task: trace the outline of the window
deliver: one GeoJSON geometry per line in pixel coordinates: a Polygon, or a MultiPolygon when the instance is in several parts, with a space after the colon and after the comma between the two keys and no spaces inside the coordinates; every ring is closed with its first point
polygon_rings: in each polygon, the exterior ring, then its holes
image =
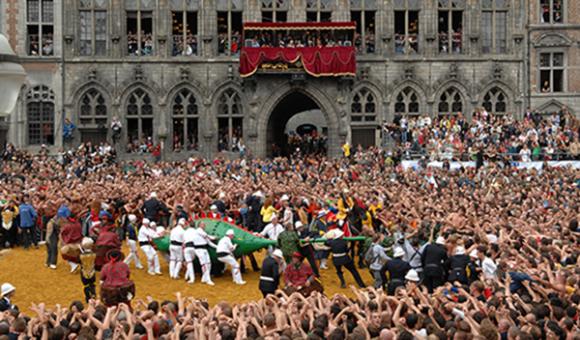
{"type": "Polygon", "coordinates": [[[363,88],[354,95],[352,100],[351,107],[351,122],[372,122],[376,121],[376,101],[372,92],[365,88],[363,88]]]}
{"type": "Polygon", "coordinates": [[[234,151],[238,150],[238,143],[243,136],[243,113],[241,99],[238,93],[232,89],[228,89],[222,93],[218,102],[218,151],[234,151]]]}
{"type": "Polygon", "coordinates": [[[487,112],[495,114],[504,114],[507,112],[506,97],[504,93],[499,87],[494,87],[488,91],[484,96],[482,105],[487,112]]]}
{"type": "Polygon", "coordinates": [[[243,22],[242,18],[243,4],[243,0],[217,0],[217,17],[218,39],[218,54],[227,55],[236,55],[239,51],[241,40],[241,35],[243,22]]]}
{"type": "Polygon", "coordinates": [[[262,16],[262,22],[287,22],[288,1],[286,0],[261,0],[262,16]]]}
{"type": "Polygon", "coordinates": [[[199,4],[197,0],[171,0],[172,18],[172,56],[186,55],[185,56],[197,55],[198,51],[198,12],[199,4]]]}
{"type": "Polygon", "coordinates": [[[395,53],[400,54],[410,54],[419,52],[419,11],[421,2],[418,0],[395,0],[394,5],[395,11],[394,13],[395,17],[394,28],[395,35],[394,39],[395,47],[395,53]]]}
{"type": "Polygon", "coordinates": [[[198,146],[198,107],[196,99],[193,93],[187,89],[183,89],[177,93],[173,101],[172,110],[172,129],[173,137],[172,139],[174,151],[189,150],[197,150],[198,146]]]}
{"type": "Polygon", "coordinates": [[[555,53],[540,53],[540,88],[542,93],[557,92],[564,92],[564,54],[560,52],[555,53]]]}
{"type": "Polygon", "coordinates": [[[54,54],[53,45],[53,35],[54,31],[53,22],[53,15],[54,10],[53,5],[53,0],[27,0],[27,54],[31,56],[51,56],[54,54]]]}
{"type": "Polygon", "coordinates": [[[79,31],[80,40],[79,52],[81,56],[101,56],[106,54],[107,36],[107,0],[80,0],[79,23],[80,24],[79,31]]]}
{"type": "Polygon", "coordinates": [[[439,0],[438,27],[439,51],[442,53],[461,53],[462,49],[463,17],[463,11],[465,7],[465,0],[439,0]]]}
{"type": "Polygon", "coordinates": [[[92,88],[87,91],[82,97],[80,103],[79,117],[79,121],[81,126],[88,126],[92,125],[101,126],[107,126],[107,108],[104,96],[96,89],[92,88]]]}
{"type": "Polygon", "coordinates": [[[417,93],[411,87],[407,87],[397,94],[395,105],[395,116],[408,115],[418,115],[420,111],[419,99],[417,93]]]}
{"type": "Polygon", "coordinates": [[[126,109],[127,129],[127,134],[129,146],[128,151],[133,151],[138,146],[152,143],[153,131],[153,106],[149,94],[140,88],[138,88],[132,92],[129,98],[126,109]]]}
{"type": "Polygon", "coordinates": [[[54,103],[55,97],[53,91],[46,86],[42,85],[33,88],[28,92],[26,101],[28,125],[28,144],[33,145],[39,145],[41,144],[54,145],[54,125],[55,107],[54,103]]]}
{"type": "Polygon", "coordinates": [[[128,50],[128,54],[132,56],[149,56],[153,54],[154,47],[153,30],[153,9],[156,1],[151,0],[128,0],[125,2],[127,9],[126,26],[128,50]]]}
{"type": "Polygon", "coordinates": [[[440,115],[455,114],[459,113],[463,111],[463,99],[461,94],[458,89],[451,87],[441,94],[438,107],[438,111],[440,115]]]}
{"type": "Polygon", "coordinates": [[[563,23],[563,16],[564,0],[540,0],[540,8],[541,12],[540,15],[542,23],[563,23]]]}
{"type": "Polygon", "coordinates": [[[482,53],[495,53],[499,54],[506,53],[507,49],[507,28],[508,0],[483,0],[482,5],[482,21],[481,25],[482,35],[482,53]]]}
{"type": "Polygon", "coordinates": [[[327,22],[331,21],[332,11],[333,4],[334,0],[306,0],[306,14],[307,22],[327,22]]]}
{"type": "Polygon", "coordinates": [[[351,16],[351,20],[357,23],[356,33],[354,41],[358,52],[375,53],[375,20],[377,9],[376,0],[350,0],[351,16]]]}

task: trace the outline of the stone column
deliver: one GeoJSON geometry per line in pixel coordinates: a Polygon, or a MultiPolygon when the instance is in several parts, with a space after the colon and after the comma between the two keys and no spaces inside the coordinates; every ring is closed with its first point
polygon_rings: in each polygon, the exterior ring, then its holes
{"type": "Polygon", "coordinates": [[[335,0],[332,16],[331,20],[335,22],[345,21],[349,21],[350,19],[350,5],[349,0],[335,0]]]}
{"type": "Polygon", "coordinates": [[[212,57],[217,55],[217,43],[216,39],[217,35],[217,18],[216,5],[215,0],[201,0],[200,7],[203,8],[203,15],[200,19],[201,25],[201,39],[200,43],[201,47],[201,55],[204,57],[212,57]]]}
{"type": "Polygon", "coordinates": [[[306,0],[289,0],[290,2],[290,7],[288,13],[288,21],[291,22],[302,22],[306,21],[306,0]]]}

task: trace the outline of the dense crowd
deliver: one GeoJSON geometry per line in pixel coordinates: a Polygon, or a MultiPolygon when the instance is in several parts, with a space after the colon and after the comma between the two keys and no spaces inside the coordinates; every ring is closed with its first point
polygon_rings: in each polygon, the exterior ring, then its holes
{"type": "Polygon", "coordinates": [[[149,56],[153,54],[153,48],[154,46],[152,33],[147,33],[142,30],[140,36],[136,33],[129,31],[127,35],[127,42],[128,54],[132,56],[149,56]]]}
{"type": "MultiPolygon", "coordinates": [[[[247,47],[271,47],[290,48],[313,47],[324,47],[347,46],[353,46],[352,40],[346,37],[335,36],[334,33],[322,31],[299,31],[291,32],[286,34],[280,33],[276,34],[268,32],[259,33],[254,36],[248,36],[245,43],[247,47]]],[[[356,38],[360,40],[360,36],[356,38]]]]}
{"type": "MultiPolygon", "coordinates": [[[[37,156],[8,147],[3,155],[0,189],[2,193],[2,246],[33,246],[41,239],[48,241],[47,267],[56,266],[54,236],[61,217],[88,225],[84,237],[90,238],[96,225],[103,230],[109,225],[118,242],[135,240],[134,232],[148,229],[153,221],[167,231],[150,229],[165,235],[181,228],[202,228],[194,221],[203,216],[225,217],[255,233],[278,242],[265,258],[259,287],[266,297],[256,302],[232,305],[223,303],[211,307],[202,300],[176,296],[175,301],[149,301],[108,307],[89,298],[87,303],[73,302],[68,308],[34,305],[30,317],[17,311],[19,288],[3,283],[0,302],[0,338],[33,337],[51,339],[134,338],[249,339],[473,339],[574,339],[579,337],[579,234],[580,172],[572,168],[517,169],[508,162],[490,162],[476,168],[403,170],[397,157],[380,149],[358,150],[345,158],[333,160],[317,155],[275,159],[201,160],[150,164],[140,161],[116,162],[112,151],[87,144],[53,158],[44,151],[37,156]],[[286,269],[295,273],[285,277],[287,286],[304,271],[306,285],[314,284],[319,271],[330,267],[331,261],[343,288],[352,282],[341,270],[348,269],[360,289],[352,288],[354,299],[339,294],[328,298],[316,291],[306,294],[290,294],[277,284],[286,269]],[[332,240],[320,247],[308,241],[334,231],[332,240]],[[346,243],[341,236],[365,235],[368,240],[346,243]],[[364,282],[357,272],[369,269],[375,282],[364,282]]],[[[418,119],[406,125],[405,142],[422,149],[435,142],[459,139],[467,148],[478,143],[498,147],[513,139],[526,143],[550,141],[569,134],[577,141],[577,131],[568,115],[539,120],[530,115],[522,122],[496,124],[494,119],[476,115],[470,124],[452,118],[422,122],[418,119]]],[[[244,284],[236,270],[240,268],[234,258],[230,265],[235,283],[244,284]]],[[[149,274],[158,275],[158,265],[148,260],[149,274]]],[[[149,243],[139,241],[149,260],[149,243]]],[[[120,261],[122,255],[116,253],[110,262],[120,261]]],[[[175,267],[170,267],[171,278],[176,276],[175,267]]]]}
{"type": "Polygon", "coordinates": [[[483,108],[474,113],[470,121],[460,114],[456,116],[442,116],[434,118],[427,115],[398,117],[393,124],[386,126],[387,133],[392,137],[400,151],[408,158],[417,158],[423,155],[433,160],[472,160],[479,151],[483,152],[491,160],[504,159],[526,162],[534,161],[580,159],[580,122],[564,108],[560,112],[549,114],[542,114],[528,110],[524,115],[524,119],[518,120],[510,115],[491,115],[483,108]]]}

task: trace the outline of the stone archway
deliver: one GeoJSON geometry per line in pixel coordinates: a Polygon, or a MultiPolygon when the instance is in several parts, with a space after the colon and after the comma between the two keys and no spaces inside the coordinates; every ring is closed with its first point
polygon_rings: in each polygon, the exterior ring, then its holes
{"type": "Polygon", "coordinates": [[[274,149],[273,145],[279,144],[282,148],[287,145],[286,140],[285,130],[289,120],[296,115],[306,111],[317,110],[325,117],[322,118],[326,121],[327,155],[331,157],[339,155],[340,146],[339,129],[339,124],[346,125],[346,121],[339,123],[334,106],[320,90],[301,87],[285,87],[279,91],[276,91],[266,102],[262,107],[264,114],[260,116],[257,126],[258,130],[258,137],[256,141],[256,155],[260,157],[272,157],[274,149]]]}

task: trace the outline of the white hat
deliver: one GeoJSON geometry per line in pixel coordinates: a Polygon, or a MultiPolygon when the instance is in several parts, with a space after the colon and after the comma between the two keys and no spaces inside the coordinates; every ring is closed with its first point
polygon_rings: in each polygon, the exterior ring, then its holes
{"type": "Polygon", "coordinates": [[[10,293],[15,291],[15,287],[12,284],[8,283],[4,283],[3,285],[2,283],[0,297],[3,297],[9,294],[10,293]]]}
{"type": "Polygon", "coordinates": [[[272,252],[272,256],[277,257],[281,259],[285,258],[283,257],[283,253],[280,249],[276,249],[272,252]]]}
{"type": "Polygon", "coordinates": [[[150,194],[150,198],[157,198],[157,196],[156,192],[151,192],[150,194]]]}
{"type": "Polygon", "coordinates": [[[257,191],[252,195],[263,198],[264,196],[262,192],[261,191],[257,191]]]}
{"type": "Polygon", "coordinates": [[[285,194],[281,197],[280,201],[287,201],[289,200],[289,196],[285,194]]]}
{"type": "Polygon", "coordinates": [[[405,254],[404,250],[400,247],[396,247],[394,251],[394,254],[393,255],[395,258],[404,256],[405,254]]]}
{"type": "Polygon", "coordinates": [[[156,228],[156,232],[159,234],[163,233],[164,231],[165,233],[165,228],[162,226],[160,226],[156,228]]]}
{"type": "Polygon", "coordinates": [[[217,206],[214,204],[215,205],[211,205],[210,208],[211,211],[216,211],[217,210],[217,206]]]}
{"type": "Polygon", "coordinates": [[[410,269],[406,275],[405,278],[406,280],[415,282],[419,282],[420,280],[418,273],[414,269],[410,269]]]}
{"type": "Polygon", "coordinates": [[[180,225],[184,226],[186,223],[186,219],[184,218],[180,218],[178,221],[178,225],[180,225]]]}
{"type": "Polygon", "coordinates": [[[300,221],[296,221],[295,223],[295,227],[296,229],[301,228],[303,227],[303,223],[300,221]]]}
{"type": "Polygon", "coordinates": [[[463,246],[458,246],[455,251],[455,255],[465,255],[466,250],[465,249],[463,246]]]}
{"type": "Polygon", "coordinates": [[[156,222],[152,221],[149,223],[149,227],[154,228],[157,226],[156,222]]]}
{"type": "Polygon", "coordinates": [[[436,244],[443,245],[445,245],[445,241],[444,237],[440,236],[436,239],[436,244]]]}
{"type": "Polygon", "coordinates": [[[471,251],[469,255],[472,258],[476,258],[478,257],[478,253],[477,249],[475,249],[471,251]]]}
{"type": "Polygon", "coordinates": [[[233,236],[235,234],[233,229],[228,229],[226,232],[226,236],[233,236]]]}
{"type": "Polygon", "coordinates": [[[92,239],[88,237],[84,237],[82,240],[81,244],[83,248],[87,248],[92,246],[94,243],[93,239],[92,239]]]}
{"type": "Polygon", "coordinates": [[[128,218],[130,222],[136,222],[137,219],[136,215],[132,214],[128,215],[128,218]]]}
{"type": "Polygon", "coordinates": [[[342,230],[336,229],[336,231],[334,233],[334,239],[338,239],[344,236],[344,232],[342,230]]]}
{"type": "Polygon", "coordinates": [[[146,218],[143,218],[142,223],[144,225],[146,225],[150,224],[150,220],[146,218]]]}

